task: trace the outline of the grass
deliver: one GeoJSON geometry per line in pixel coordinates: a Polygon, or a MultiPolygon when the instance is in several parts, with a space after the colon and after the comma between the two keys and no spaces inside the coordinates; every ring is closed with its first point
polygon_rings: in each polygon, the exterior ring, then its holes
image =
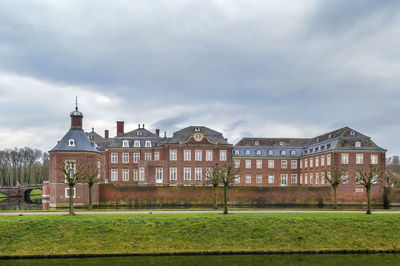
{"type": "Polygon", "coordinates": [[[30,194],[31,196],[34,195],[42,195],[42,191],[39,189],[33,189],[30,194]]]}
{"type": "Polygon", "coordinates": [[[2,193],[0,193],[0,198],[7,198],[8,196],[2,193]]]}
{"type": "Polygon", "coordinates": [[[129,215],[119,214],[115,215],[99,214],[98,215],[56,216],[8,216],[0,217],[0,252],[1,256],[14,255],[84,254],[148,253],[196,252],[215,251],[299,251],[322,250],[400,250],[400,232],[397,228],[400,221],[400,215],[394,214],[389,215],[341,214],[234,214],[225,216],[220,214],[177,214],[129,215]]]}

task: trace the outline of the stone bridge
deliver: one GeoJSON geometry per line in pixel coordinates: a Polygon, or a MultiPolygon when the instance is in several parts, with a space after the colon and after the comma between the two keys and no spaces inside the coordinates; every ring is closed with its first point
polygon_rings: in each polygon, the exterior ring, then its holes
{"type": "Polygon", "coordinates": [[[31,191],[35,189],[39,189],[41,190],[43,189],[43,185],[41,184],[37,185],[25,185],[14,187],[0,187],[0,193],[4,194],[10,197],[22,197],[29,198],[31,191]]]}

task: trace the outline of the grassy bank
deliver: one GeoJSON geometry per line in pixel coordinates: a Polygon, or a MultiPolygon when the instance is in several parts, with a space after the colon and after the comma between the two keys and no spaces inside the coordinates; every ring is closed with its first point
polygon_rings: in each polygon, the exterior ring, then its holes
{"type": "Polygon", "coordinates": [[[8,196],[2,193],[0,193],[0,198],[7,198],[8,196]]]}
{"type": "Polygon", "coordinates": [[[236,214],[224,216],[219,214],[166,214],[148,215],[79,215],[74,217],[62,216],[31,216],[13,217],[9,216],[0,218],[0,252],[1,256],[14,255],[61,254],[148,253],[181,252],[228,251],[295,251],[318,250],[400,250],[400,233],[397,229],[400,222],[400,215],[394,214],[389,215],[341,214],[236,214]]]}

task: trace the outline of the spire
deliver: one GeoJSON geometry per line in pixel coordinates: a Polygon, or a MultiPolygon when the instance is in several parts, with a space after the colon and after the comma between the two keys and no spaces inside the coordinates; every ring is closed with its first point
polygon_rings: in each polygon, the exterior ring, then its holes
{"type": "Polygon", "coordinates": [[[76,95],[76,106],[75,110],[78,111],[78,97],[76,95]]]}
{"type": "Polygon", "coordinates": [[[82,129],[82,122],[83,114],[78,109],[78,97],[76,97],[75,101],[76,107],[75,105],[75,110],[70,113],[71,121],[71,128],[75,128],[82,129]]]}

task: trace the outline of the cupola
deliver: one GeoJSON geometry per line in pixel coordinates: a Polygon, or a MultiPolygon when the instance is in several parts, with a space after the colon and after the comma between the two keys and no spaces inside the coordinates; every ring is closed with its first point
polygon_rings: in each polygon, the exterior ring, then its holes
{"type": "Polygon", "coordinates": [[[78,110],[78,106],[77,99],[76,97],[76,105],[75,110],[70,113],[71,121],[71,129],[73,128],[78,129],[82,129],[82,127],[83,113],[78,110]]]}

